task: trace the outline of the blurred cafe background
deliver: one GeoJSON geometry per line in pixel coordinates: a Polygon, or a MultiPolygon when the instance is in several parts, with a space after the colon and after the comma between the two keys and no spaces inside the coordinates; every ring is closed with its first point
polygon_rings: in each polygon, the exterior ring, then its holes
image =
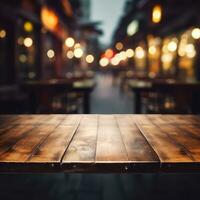
{"type": "Polygon", "coordinates": [[[171,113],[196,114],[200,113],[200,17],[199,13],[200,1],[196,0],[127,0],[121,1],[67,0],[0,0],[0,114],[47,113],[131,113],[171,113]]]}

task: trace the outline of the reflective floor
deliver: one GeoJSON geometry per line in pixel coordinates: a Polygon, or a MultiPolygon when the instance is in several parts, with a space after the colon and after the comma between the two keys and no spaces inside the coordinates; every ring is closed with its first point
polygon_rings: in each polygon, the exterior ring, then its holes
{"type": "Polygon", "coordinates": [[[97,85],[94,91],[91,96],[91,109],[92,113],[103,114],[126,114],[133,113],[133,97],[131,93],[120,88],[120,83],[121,79],[119,77],[115,77],[110,73],[100,73],[96,75],[96,79],[97,85]]]}
{"type": "Polygon", "coordinates": [[[100,174],[96,175],[92,174],[75,174],[71,175],[57,174],[53,174],[49,175],[0,175],[0,199],[5,200],[19,199],[22,200],[45,200],[43,199],[52,200],[108,200],[113,199],[117,200],[146,199],[167,200],[178,199],[182,200],[195,199],[199,193],[200,183],[200,175],[185,175],[169,174],[159,175],[149,174],[143,175],[135,174],[137,175],[127,174],[100,174]]]}

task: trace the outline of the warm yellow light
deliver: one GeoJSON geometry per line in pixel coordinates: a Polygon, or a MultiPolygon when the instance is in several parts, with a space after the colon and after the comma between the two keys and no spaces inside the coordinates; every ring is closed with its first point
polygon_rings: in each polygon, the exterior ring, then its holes
{"type": "Polygon", "coordinates": [[[0,29],[0,38],[5,38],[6,36],[6,32],[3,28],[1,31],[0,29]]]}
{"type": "Polygon", "coordinates": [[[126,55],[128,58],[132,58],[134,55],[134,50],[130,49],[127,49],[126,51],[126,55]]]}
{"type": "Polygon", "coordinates": [[[138,59],[143,59],[145,56],[145,52],[143,48],[139,46],[135,49],[135,54],[138,59]]]}
{"type": "Polygon", "coordinates": [[[155,46],[150,46],[148,50],[149,54],[154,55],[156,54],[156,50],[157,51],[155,46]]]}
{"type": "Polygon", "coordinates": [[[153,7],[152,16],[152,21],[155,23],[159,23],[161,21],[162,15],[162,9],[160,5],[156,5],[153,7]]]}
{"type": "Polygon", "coordinates": [[[117,66],[120,62],[120,61],[116,55],[115,57],[111,59],[111,63],[113,66],[117,66]]]}
{"type": "Polygon", "coordinates": [[[174,52],[176,51],[177,47],[177,43],[175,41],[171,41],[168,45],[167,47],[169,51],[174,52]]]}
{"type": "Polygon", "coordinates": [[[47,57],[51,59],[55,57],[55,53],[53,49],[49,49],[47,52],[47,57]]]}
{"type": "Polygon", "coordinates": [[[121,42],[117,42],[119,43],[116,43],[115,48],[120,51],[121,50],[123,49],[123,44],[121,42]]]}
{"type": "Polygon", "coordinates": [[[198,28],[194,28],[196,29],[193,29],[192,33],[192,37],[195,39],[199,39],[200,37],[200,29],[198,28]]]}
{"type": "Polygon", "coordinates": [[[58,23],[58,17],[54,12],[54,11],[50,9],[45,6],[44,6],[41,11],[41,18],[42,22],[44,25],[44,26],[50,30],[54,30],[56,27],[58,23]]]}
{"type": "Polygon", "coordinates": [[[185,49],[181,47],[180,47],[178,51],[178,55],[181,57],[185,56],[185,49]]]}
{"type": "Polygon", "coordinates": [[[127,59],[126,51],[122,51],[119,53],[119,57],[121,61],[122,59],[122,61],[127,59]]]}
{"type": "Polygon", "coordinates": [[[101,58],[99,62],[100,66],[102,67],[106,67],[109,63],[109,59],[104,57],[105,58],[101,58]]]}
{"type": "Polygon", "coordinates": [[[86,58],[86,62],[90,64],[94,62],[94,56],[90,54],[91,55],[87,55],[86,58]]]}
{"type": "Polygon", "coordinates": [[[74,56],[74,52],[70,50],[71,51],[66,52],[68,53],[66,54],[68,59],[72,59],[74,56]]]}
{"type": "Polygon", "coordinates": [[[166,53],[168,52],[168,48],[167,44],[164,44],[162,48],[162,50],[165,54],[166,53]]]}
{"type": "Polygon", "coordinates": [[[28,21],[24,23],[24,30],[27,32],[32,32],[33,30],[33,24],[30,22],[28,21]]]}
{"type": "Polygon", "coordinates": [[[73,47],[75,43],[75,40],[71,37],[67,38],[65,41],[65,45],[68,47],[73,47]]]}
{"type": "Polygon", "coordinates": [[[161,58],[161,61],[164,63],[168,63],[172,61],[173,57],[170,53],[166,54],[163,54],[161,58]]]}
{"type": "Polygon", "coordinates": [[[196,51],[193,51],[187,54],[188,59],[189,58],[194,58],[196,55],[196,51]]]}
{"type": "Polygon", "coordinates": [[[27,60],[27,56],[23,54],[22,53],[19,57],[19,61],[22,63],[25,63],[27,60]]]}
{"type": "Polygon", "coordinates": [[[24,39],[24,43],[23,41],[25,47],[31,47],[33,45],[33,41],[32,38],[28,37],[24,39]]]}
{"type": "Polygon", "coordinates": [[[196,52],[195,48],[193,44],[187,44],[185,48],[185,51],[187,55],[187,57],[191,58],[195,57],[196,53],[196,52]]]}
{"type": "Polygon", "coordinates": [[[76,43],[74,46],[74,48],[81,48],[81,44],[80,43],[76,43]]]}
{"type": "Polygon", "coordinates": [[[83,50],[80,48],[76,48],[74,51],[74,56],[77,58],[81,58],[83,55],[83,50]]]}
{"type": "Polygon", "coordinates": [[[192,44],[187,44],[185,48],[186,53],[189,53],[195,50],[194,45],[192,44]]]}

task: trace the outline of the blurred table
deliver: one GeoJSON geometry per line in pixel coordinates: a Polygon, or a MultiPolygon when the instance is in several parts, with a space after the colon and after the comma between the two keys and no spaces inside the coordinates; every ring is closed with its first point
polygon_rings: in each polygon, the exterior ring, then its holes
{"type": "Polygon", "coordinates": [[[175,95],[180,94],[179,97],[182,98],[186,98],[191,97],[191,105],[190,105],[193,112],[195,113],[196,106],[198,105],[198,102],[194,102],[198,99],[195,99],[195,94],[199,93],[200,91],[200,82],[194,81],[193,82],[179,81],[169,79],[169,80],[151,80],[146,81],[138,80],[130,80],[128,84],[135,96],[134,107],[134,111],[137,115],[141,113],[142,105],[141,99],[142,93],[147,92],[162,92],[160,93],[168,92],[175,95]]]}
{"type": "Polygon", "coordinates": [[[18,86],[19,85],[1,85],[0,88],[0,113],[3,114],[13,114],[26,113],[27,106],[28,96],[21,91],[18,86]]]}
{"type": "Polygon", "coordinates": [[[31,81],[22,84],[22,86],[30,95],[32,111],[34,113],[36,113],[37,108],[36,108],[40,100],[37,99],[41,99],[42,95],[46,100],[56,94],[62,94],[69,92],[73,92],[82,93],[83,95],[83,111],[86,115],[90,113],[90,94],[93,90],[95,86],[95,82],[91,79],[87,80],[81,80],[77,81],[77,80],[57,79],[53,79],[49,80],[31,81]]]}
{"type": "Polygon", "coordinates": [[[200,116],[188,115],[0,115],[0,173],[7,173],[12,172],[17,173],[34,172],[45,173],[49,172],[98,173],[112,173],[116,172],[123,173],[130,173],[174,172],[179,173],[183,172],[200,173],[200,142],[199,138],[200,126],[200,116]]]}

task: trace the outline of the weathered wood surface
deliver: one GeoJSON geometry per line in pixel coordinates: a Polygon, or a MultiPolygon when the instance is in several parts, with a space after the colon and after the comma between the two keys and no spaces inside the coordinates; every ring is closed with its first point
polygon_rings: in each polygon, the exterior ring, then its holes
{"type": "Polygon", "coordinates": [[[94,172],[98,173],[105,172],[140,172],[144,173],[153,172],[200,172],[200,116],[188,115],[0,115],[0,172],[23,172],[94,172]]]}

